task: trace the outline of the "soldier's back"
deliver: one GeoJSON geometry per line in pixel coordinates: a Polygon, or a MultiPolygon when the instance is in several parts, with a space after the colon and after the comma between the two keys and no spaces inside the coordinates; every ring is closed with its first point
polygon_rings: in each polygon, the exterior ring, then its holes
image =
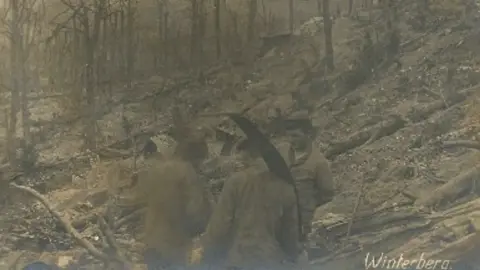
{"type": "Polygon", "coordinates": [[[147,211],[145,219],[145,242],[148,248],[156,251],[162,260],[174,264],[184,264],[191,246],[192,238],[204,229],[208,220],[210,212],[210,206],[207,195],[203,186],[198,179],[195,171],[192,165],[187,162],[177,159],[163,159],[160,163],[157,159],[155,166],[151,166],[143,172],[140,184],[147,203],[147,211]]]}
{"type": "Polygon", "coordinates": [[[251,169],[236,174],[233,178],[227,181],[216,209],[208,226],[206,238],[211,237],[210,241],[215,242],[215,238],[230,237],[226,259],[226,266],[237,267],[248,269],[260,269],[283,266],[282,262],[291,257],[287,245],[291,245],[291,249],[295,249],[297,244],[295,237],[297,228],[291,212],[288,221],[284,216],[296,208],[295,194],[292,186],[265,170],[257,169],[251,169]],[[284,231],[293,232],[295,236],[285,237],[284,231]],[[230,230],[226,229],[228,220],[232,220],[230,230]]]}

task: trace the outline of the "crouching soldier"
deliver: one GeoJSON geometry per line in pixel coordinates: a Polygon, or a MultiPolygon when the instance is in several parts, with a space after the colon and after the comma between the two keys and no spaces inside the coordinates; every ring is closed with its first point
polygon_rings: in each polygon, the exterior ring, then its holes
{"type": "Polygon", "coordinates": [[[247,155],[253,162],[249,169],[237,173],[226,182],[202,239],[203,250],[203,263],[213,269],[287,269],[293,267],[299,254],[297,205],[293,186],[269,172],[263,161],[259,159],[259,154],[250,148],[252,155],[247,155]]]}
{"type": "Polygon", "coordinates": [[[174,269],[183,268],[187,263],[187,259],[191,249],[192,240],[204,231],[210,215],[211,207],[210,197],[201,181],[198,179],[196,169],[201,161],[206,157],[208,151],[204,140],[194,138],[179,143],[172,157],[161,157],[160,155],[150,154],[147,163],[148,168],[139,174],[139,189],[147,205],[145,220],[145,243],[147,248],[145,259],[148,269],[174,269]]]}

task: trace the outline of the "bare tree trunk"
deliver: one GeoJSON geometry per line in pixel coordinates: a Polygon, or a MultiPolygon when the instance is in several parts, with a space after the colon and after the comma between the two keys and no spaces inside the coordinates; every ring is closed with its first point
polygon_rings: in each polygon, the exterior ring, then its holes
{"type": "Polygon", "coordinates": [[[82,17],[84,32],[85,60],[85,82],[86,102],[87,104],[86,109],[88,113],[86,124],[85,136],[87,148],[96,149],[96,106],[95,98],[96,94],[95,75],[95,57],[99,38],[100,26],[101,21],[104,11],[106,0],[101,0],[96,3],[93,16],[93,23],[92,27],[89,18],[89,9],[84,6],[82,17]]]}
{"type": "Polygon", "coordinates": [[[119,43],[117,40],[119,39],[118,34],[118,12],[114,12],[110,18],[111,20],[110,24],[111,28],[111,44],[112,48],[111,49],[112,69],[112,77],[114,77],[118,75],[120,70],[119,67],[120,65],[118,59],[119,43]]]}
{"type": "Polygon", "coordinates": [[[328,69],[332,71],[334,68],[334,55],[332,40],[332,20],[330,14],[329,0],[323,0],[323,14],[324,24],[325,46],[325,58],[328,69]]]}
{"type": "Polygon", "coordinates": [[[16,143],[15,139],[16,135],[17,115],[20,109],[19,84],[19,47],[21,44],[21,35],[19,25],[19,9],[17,0],[10,0],[11,16],[11,34],[10,42],[11,50],[10,54],[11,76],[11,93],[10,112],[10,116],[7,141],[8,145],[8,157],[12,166],[17,166],[16,147],[16,143]]]}
{"type": "Polygon", "coordinates": [[[78,66],[78,64],[81,58],[79,54],[80,49],[80,45],[78,29],[77,22],[77,16],[73,16],[72,18],[73,36],[72,53],[72,57],[73,63],[71,71],[72,73],[71,78],[72,76],[72,82],[74,86],[77,86],[79,82],[78,71],[79,71],[78,66]]]}
{"type": "Polygon", "coordinates": [[[36,27],[35,18],[31,18],[32,6],[25,6],[29,4],[25,2],[22,11],[24,16],[28,17],[28,20],[21,22],[21,29],[20,48],[18,48],[20,63],[18,67],[21,75],[20,94],[20,100],[22,116],[22,123],[23,137],[25,142],[24,149],[24,158],[27,158],[31,143],[32,144],[30,128],[30,115],[28,107],[28,91],[33,88],[32,82],[29,77],[30,69],[28,64],[30,55],[33,48],[33,44],[36,27]]]}
{"type": "Polygon", "coordinates": [[[198,63],[198,58],[197,60],[198,55],[199,39],[199,6],[198,1],[200,0],[191,0],[191,8],[192,12],[191,21],[191,40],[190,49],[191,53],[190,58],[191,58],[191,62],[195,67],[198,63]]]}
{"type": "Polygon", "coordinates": [[[85,57],[86,55],[85,64],[85,69],[84,86],[86,94],[86,108],[88,113],[87,117],[85,135],[86,142],[86,146],[90,149],[95,149],[96,145],[96,132],[95,128],[96,124],[95,113],[95,94],[94,71],[94,46],[92,38],[90,36],[90,24],[87,16],[87,12],[89,12],[85,10],[84,25],[85,31],[84,35],[85,57]]]}
{"type": "Polygon", "coordinates": [[[318,15],[321,16],[323,15],[322,6],[322,0],[317,0],[317,7],[318,15]]]}
{"type": "Polygon", "coordinates": [[[166,65],[168,60],[168,57],[169,53],[171,49],[170,50],[169,35],[169,30],[168,32],[169,26],[168,22],[169,20],[169,16],[168,1],[166,0],[164,0],[164,11],[163,20],[164,18],[163,27],[163,42],[164,46],[163,51],[163,61],[166,65]]]}
{"type": "Polygon", "coordinates": [[[351,16],[353,11],[354,0],[349,0],[348,3],[348,16],[351,16]]]}
{"type": "Polygon", "coordinates": [[[197,50],[199,63],[204,63],[204,47],[203,49],[205,35],[206,33],[206,15],[205,4],[205,0],[199,0],[198,10],[198,40],[197,42],[198,46],[198,50],[197,50]]]}
{"type": "Polygon", "coordinates": [[[265,0],[262,0],[260,1],[262,18],[263,29],[261,29],[265,32],[268,32],[269,25],[268,14],[269,16],[269,11],[266,7],[265,0]]]}
{"type": "Polygon", "coordinates": [[[257,13],[257,0],[250,0],[249,3],[249,11],[248,20],[247,37],[247,41],[250,42],[252,41],[254,36],[255,24],[257,13]]]}
{"type": "Polygon", "coordinates": [[[294,18],[294,0],[288,0],[289,12],[289,32],[292,33],[293,33],[294,29],[294,23],[295,25],[294,18]]]}
{"type": "Polygon", "coordinates": [[[112,74],[113,74],[112,70],[113,65],[112,54],[112,45],[110,41],[111,39],[109,33],[112,26],[108,17],[107,11],[109,12],[106,8],[104,11],[103,27],[102,34],[103,35],[102,40],[102,61],[101,65],[102,71],[101,73],[104,77],[102,87],[106,90],[104,90],[106,94],[109,99],[112,95],[112,84],[113,78],[112,74]]]}
{"type": "MultiPolygon", "coordinates": [[[[27,46],[20,46],[19,51],[20,65],[18,65],[19,70],[18,71],[21,75],[22,79],[20,85],[20,99],[22,120],[22,124],[23,136],[25,143],[24,148],[28,147],[31,143],[30,128],[30,116],[28,106],[28,89],[32,89],[29,87],[30,81],[27,72],[26,68],[28,56],[27,53],[28,48],[28,44],[24,44],[27,46]]],[[[25,148],[24,153],[25,155],[25,148]]]]}
{"type": "Polygon", "coordinates": [[[221,31],[221,1],[219,0],[215,0],[215,29],[216,47],[216,51],[217,59],[220,59],[221,57],[221,36],[222,38],[221,31]]]}
{"type": "Polygon", "coordinates": [[[156,0],[157,8],[157,26],[158,44],[160,44],[160,48],[154,48],[154,57],[155,57],[154,61],[154,65],[156,70],[160,67],[160,63],[163,56],[162,57],[165,48],[165,44],[163,39],[164,37],[164,21],[165,5],[164,1],[160,0],[156,0]]]}
{"type": "Polygon", "coordinates": [[[126,53],[125,47],[126,42],[125,21],[125,11],[124,0],[121,0],[120,20],[120,24],[119,26],[120,28],[119,33],[120,31],[119,38],[119,50],[120,70],[121,76],[126,76],[126,63],[125,59],[126,53]]]}
{"type": "Polygon", "coordinates": [[[132,2],[134,0],[127,0],[127,33],[126,37],[127,43],[127,53],[126,57],[127,61],[127,74],[128,86],[131,87],[131,84],[134,77],[134,73],[135,49],[134,43],[135,39],[134,30],[134,22],[135,8],[136,8],[132,2]]]}

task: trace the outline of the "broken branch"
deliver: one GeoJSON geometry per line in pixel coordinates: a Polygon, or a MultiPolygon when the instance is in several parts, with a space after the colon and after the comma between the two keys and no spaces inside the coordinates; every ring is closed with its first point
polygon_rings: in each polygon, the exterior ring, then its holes
{"type": "Polygon", "coordinates": [[[51,205],[45,197],[35,190],[29,187],[24,186],[11,183],[10,186],[17,189],[21,190],[29,194],[39,201],[48,211],[51,214],[57,219],[58,219],[68,233],[72,235],[72,237],[94,257],[103,261],[107,261],[111,259],[108,255],[97,249],[92,243],[87,240],[75,229],[73,227],[69,221],[65,218],[60,215],[60,213],[53,209],[51,205]]]}

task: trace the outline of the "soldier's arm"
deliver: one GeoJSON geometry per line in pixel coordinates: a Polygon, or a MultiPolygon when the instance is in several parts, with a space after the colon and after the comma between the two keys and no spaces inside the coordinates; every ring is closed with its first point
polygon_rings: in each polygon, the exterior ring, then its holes
{"type": "Polygon", "coordinates": [[[317,207],[327,203],[333,199],[334,193],[334,188],[333,175],[330,168],[329,162],[323,155],[318,158],[318,163],[316,167],[316,176],[317,196],[316,194],[317,200],[317,207]]]}
{"type": "Polygon", "coordinates": [[[284,208],[283,215],[281,221],[281,228],[279,238],[280,245],[290,261],[295,262],[300,252],[299,234],[299,230],[298,225],[299,225],[295,195],[292,189],[285,198],[286,202],[284,208]]]}
{"type": "Polygon", "coordinates": [[[190,232],[192,236],[196,236],[204,231],[206,227],[212,211],[212,203],[209,196],[208,192],[202,183],[198,178],[196,173],[193,168],[185,168],[186,178],[186,197],[187,201],[186,208],[186,216],[189,218],[188,223],[190,232]]]}
{"type": "Polygon", "coordinates": [[[236,179],[230,179],[225,183],[222,191],[216,204],[210,220],[208,224],[206,232],[202,240],[204,251],[203,261],[207,263],[211,263],[218,260],[223,257],[224,253],[227,249],[227,245],[231,239],[229,238],[233,224],[235,211],[236,183],[236,179]]]}

